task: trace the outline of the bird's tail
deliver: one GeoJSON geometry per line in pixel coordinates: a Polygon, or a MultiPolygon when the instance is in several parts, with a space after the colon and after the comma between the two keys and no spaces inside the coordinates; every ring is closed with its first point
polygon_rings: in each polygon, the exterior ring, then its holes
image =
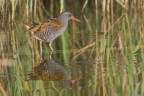
{"type": "Polygon", "coordinates": [[[23,23],[29,31],[30,28],[31,30],[31,28],[36,26],[40,24],[36,22],[29,23],[29,24],[24,22],[23,23]]]}
{"type": "Polygon", "coordinates": [[[24,24],[25,26],[28,30],[31,28],[31,24],[26,24],[28,23],[23,22],[23,26],[24,24]]]}

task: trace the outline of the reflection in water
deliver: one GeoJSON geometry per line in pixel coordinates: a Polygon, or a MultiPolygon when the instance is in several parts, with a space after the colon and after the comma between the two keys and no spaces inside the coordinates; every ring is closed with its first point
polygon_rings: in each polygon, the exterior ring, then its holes
{"type": "Polygon", "coordinates": [[[67,88],[71,88],[72,87],[72,83],[73,84],[79,79],[71,80],[70,79],[70,75],[66,69],[61,65],[57,63],[52,60],[46,60],[42,62],[38,65],[34,67],[34,71],[31,73],[27,75],[27,80],[36,80],[51,81],[59,81],[59,83],[63,86],[67,88]]]}

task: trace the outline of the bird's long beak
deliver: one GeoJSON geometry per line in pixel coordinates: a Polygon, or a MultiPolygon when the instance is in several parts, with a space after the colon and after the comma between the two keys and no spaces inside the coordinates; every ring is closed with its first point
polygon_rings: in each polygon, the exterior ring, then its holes
{"type": "Polygon", "coordinates": [[[76,21],[79,22],[81,21],[73,16],[71,16],[71,19],[76,21]]]}

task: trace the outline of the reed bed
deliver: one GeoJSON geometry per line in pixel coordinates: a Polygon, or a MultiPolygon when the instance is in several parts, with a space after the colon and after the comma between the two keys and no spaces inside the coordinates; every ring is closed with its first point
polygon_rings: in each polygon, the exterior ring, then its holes
{"type": "MultiPolygon", "coordinates": [[[[3,61],[3,64],[1,64],[1,71],[0,87],[1,93],[5,96],[73,96],[139,96],[137,95],[144,96],[144,78],[143,80],[144,74],[144,51],[144,0],[80,0],[76,1],[72,0],[61,0],[57,1],[53,0],[0,0],[0,53],[1,61],[3,61]],[[31,71],[34,66],[39,63],[39,41],[33,38],[33,36],[27,32],[26,28],[24,27],[23,22],[41,21],[45,18],[52,18],[58,16],[58,14],[64,10],[68,10],[72,12],[75,16],[82,21],[79,23],[71,21],[66,32],[60,37],[55,40],[52,45],[56,51],[52,56],[57,62],[61,62],[65,67],[78,66],[78,67],[71,68],[71,75],[75,77],[80,75],[81,79],[74,87],[72,90],[60,88],[53,82],[48,83],[41,81],[25,81],[25,77],[27,72],[31,71]],[[7,64],[6,60],[10,62],[12,66],[2,66],[7,64]],[[7,77],[6,81],[5,81],[4,77],[7,77]]],[[[45,43],[43,45],[44,53],[43,57],[47,59],[50,52],[45,43]]]]}

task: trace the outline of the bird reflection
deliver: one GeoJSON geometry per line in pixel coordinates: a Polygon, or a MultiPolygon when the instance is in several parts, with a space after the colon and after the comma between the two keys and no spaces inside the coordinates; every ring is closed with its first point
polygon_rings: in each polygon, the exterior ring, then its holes
{"type": "Polygon", "coordinates": [[[72,86],[78,79],[71,80],[70,77],[70,75],[66,69],[61,65],[55,62],[51,59],[50,60],[46,60],[42,62],[36,66],[34,67],[34,71],[31,73],[27,75],[27,80],[36,80],[51,81],[59,81],[59,82],[62,86],[67,88],[71,88],[72,86]]]}

